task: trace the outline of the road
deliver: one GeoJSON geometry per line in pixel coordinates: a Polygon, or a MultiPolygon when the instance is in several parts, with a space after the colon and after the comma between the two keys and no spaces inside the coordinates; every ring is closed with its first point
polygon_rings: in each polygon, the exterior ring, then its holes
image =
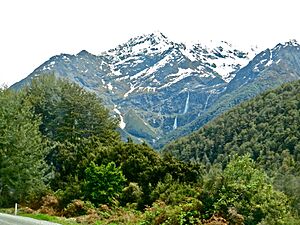
{"type": "Polygon", "coordinates": [[[26,217],[16,216],[5,214],[0,213],[0,224],[3,225],[60,225],[56,223],[52,223],[47,221],[36,220],[31,218],[26,217]]]}

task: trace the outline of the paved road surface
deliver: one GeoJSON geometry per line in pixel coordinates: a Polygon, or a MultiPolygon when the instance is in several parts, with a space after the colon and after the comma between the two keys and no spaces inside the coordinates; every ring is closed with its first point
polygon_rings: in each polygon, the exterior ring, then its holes
{"type": "Polygon", "coordinates": [[[30,218],[18,216],[16,216],[5,214],[0,213],[0,224],[3,225],[60,225],[56,223],[53,223],[45,221],[37,220],[30,218]]]}

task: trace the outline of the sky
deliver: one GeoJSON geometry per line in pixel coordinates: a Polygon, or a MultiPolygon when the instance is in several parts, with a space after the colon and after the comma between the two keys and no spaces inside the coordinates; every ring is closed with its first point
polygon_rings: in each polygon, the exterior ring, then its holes
{"type": "Polygon", "coordinates": [[[63,53],[76,54],[82,50],[86,50],[96,55],[101,53],[127,41],[131,38],[136,36],[160,31],[171,40],[177,42],[204,42],[210,40],[227,41],[237,46],[246,47],[258,45],[262,49],[274,47],[278,43],[295,39],[300,41],[300,30],[299,25],[300,15],[297,1],[293,0],[154,0],[150,1],[140,0],[8,0],[0,2],[0,84],[9,86],[27,76],[36,68],[51,57],[63,53]]]}

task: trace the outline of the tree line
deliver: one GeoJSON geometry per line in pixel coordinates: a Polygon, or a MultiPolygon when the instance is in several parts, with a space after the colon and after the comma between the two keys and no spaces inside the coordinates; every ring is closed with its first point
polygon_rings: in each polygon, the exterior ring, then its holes
{"type": "MultiPolygon", "coordinates": [[[[221,131],[220,127],[212,129],[208,132],[215,136],[213,140],[195,137],[188,141],[192,146],[172,144],[161,154],[150,148],[146,143],[138,144],[129,139],[123,143],[117,130],[119,121],[103,106],[99,97],[74,83],[57,78],[53,75],[46,75],[33,80],[31,84],[18,92],[5,88],[0,90],[0,207],[8,207],[17,202],[36,209],[51,208],[51,214],[70,216],[88,214],[90,208],[101,210],[105,205],[119,212],[125,209],[134,211],[135,222],[127,222],[133,224],[207,224],[215,218],[221,218],[233,224],[290,224],[286,221],[293,221],[297,225],[297,201],[288,194],[294,191],[292,187],[286,187],[278,180],[287,179],[286,174],[297,181],[296,172],[298,164],[296,156],[298,143],[293,133],[286,137],[287,129],[293,130],[293,124],[283,118],[286,129],[273,128],[280,133],[272,136],[281,137],[282,147],[278,154],[261,155],[256,153],[261,146],[257,142],[262,134],[257,131],[248,131],[242,136],[237,138],[238,143],[232,144],[227,140],[235,139],[233,134],[221,131]],[[265,168],[274,166],[274,159],[280,166],[275,175],[265,168]],[[57,200],[52,206],[44,204],[49,195],[57,200]],[[224,154],[225,150],[220,150],[222,145],[232,149],[231,154],[224,154]],[[273,182],[270,177],[278,178],[273,182]],[[213,150],[214,145],[219,151],[213,150]],[[193,146],[197,142],[197,147],[193,146]]],[[[250,126],[246,123],[230,128],[241,136],[244,130],[234,130],[250,126]]],[[[299,95],[294,100],[288,104],[299,106],[299,95]]],[[[98,213],[100,219],[105,220],[109,216],[98,213]]],[[[287,113],[292,116],[298,113],[292,110],[287,113]]],[[[266,146],[259,151],[267,153],[266,146]]],[[[239,121],[244,117],[240,111],[239,121]]],[[[251,106],[254,112],[259,107],[251,106]]],[[[266,117],[270,116],[270,112],[265,112],[266,117]]],[[[279,113],[283,108],[277,106],[279,113]]],[[[291,93],[295,87],[291,84],[291,93]]],[[[273,142],[269,145],[277,147],[273,142]]],[[[229,126],[234,126],[233,120],[229,126]]],[[[281,104],[279,100],[275,105],[281,104]]]]}
{"type": "Polygon", "coordinates": [[[299,193],[300,185],[300,99],[300,81],[288,83],[276,89],[268,91],[249,101],[243,103],[209,123],[201,129],[188,136],[177,140],[165,147],[163,151],[168,152],[177,158],[184,161],[189,162],[193,161],[202,163],[209,167],[214,164],[220,164],[224,168],[230,160],[230,157],[234,154],[242,155],[247,154],[255,161],[256,166],[264,170],[273,181],[274,186],[288,195],[292,200],[294,208],[300,212],[300,197],[299,193]]]}

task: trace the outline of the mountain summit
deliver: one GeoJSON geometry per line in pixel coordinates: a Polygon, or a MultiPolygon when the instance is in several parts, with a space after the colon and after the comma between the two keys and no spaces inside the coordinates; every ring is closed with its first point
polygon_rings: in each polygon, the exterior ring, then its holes
{"type": "Polygon", "coordinates": [[[26,78],[13,86],[13,88],[19,88],[35,77],[45,74],[53,73],[57,76],[69,79],[96,93],[102,98],[105,105],[120,118],[121,133],[125,137],[130,136],[135,139],[144,140],[153,145],[158,145],[197,128],[204,124],[196,122],[201,118],[206,122],[215,116],[207,114],[212,108],[229,98],[238,97],[238,102],[252,96],[247,94],[243,97],[239,97],[248,91],[247,87],[256,84],[257,88],[253,95],[258,93],[264,89],[259,87],[263,84],[271,87],[284,80],[290,80],[299,79],[298,69],[300,58],[298,42],[293,41],[278,45],[272,50],[268,49],[256,55],[256,49],[251,49],[246,52],[238,49],[228,42],[222,41],[218,43],[212,42],[204,44],[195,44],[189,45],[182,43],[176,43],[170,40],[159,31],[151,34],[135,37],[124,43],[99,55],[94,55],[84,50],[75,55],[63,54],[52,57],[36,69],[26,78]],[[264,82],[258,83],[259,79],[268,79],[264,82]],[[269,76],[275,79],[269,82],[269,76]],[[275,74],[273,77],[269,74],[275,74]]]}

